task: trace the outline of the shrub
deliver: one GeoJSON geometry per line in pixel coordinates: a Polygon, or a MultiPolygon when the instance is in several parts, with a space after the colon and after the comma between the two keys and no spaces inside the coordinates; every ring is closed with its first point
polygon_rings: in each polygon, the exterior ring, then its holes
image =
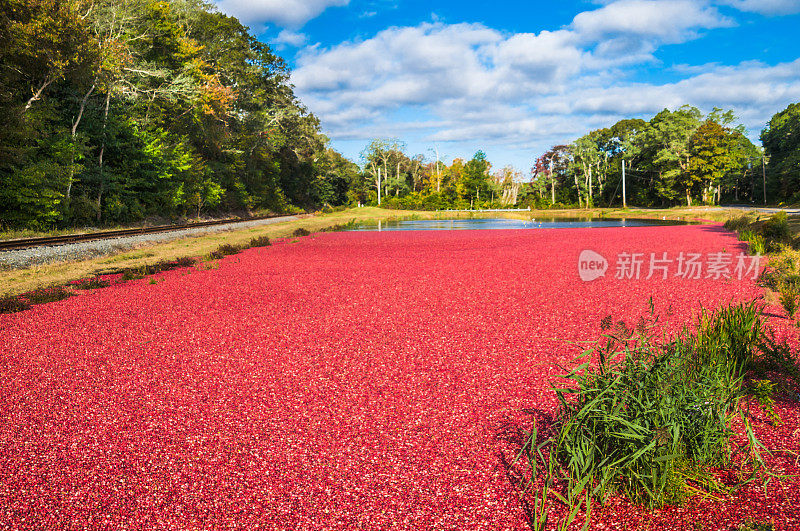
{"type": "Polygon", "coordinates": [[[294,237],[302,237],[307,236],[311,234],[307,229],[301,227],[297,229],[292,233],[293,238],[294,237]]]}
{"type": "Polygon", "coordinates": [[[764,224],[762,228],[762,234],[767,240],[779,242],[787,242],[791,240],[791,231],[788,222],[788,218],[786,213],[781,211],[772,215],[764,224]]]}
{"type": "Polygon", "coordinates": [[[798,308],[798,297],[800,294],[795,286],[785,282],[779,289],[779,298],[780,302],[790,319],[793,319],[798,308]]]}
{"type": "Polygon", "coordinates": [[[264,247],[272,245],[270,240],[268,236],[261,236],[259,237],[255,237],[251,239],[249,243],[249,247],[264,247]]]}
{"type": "Polygon", "coordinates": [[[739,232],[745,229],[749,226],[751,222],[750,218],[746,215],[742,215],[740,216],[731,218],[725,221],[724,226],[727,230],[739,232]]]}
{"type": "Polygon", "coordinates": [[[238,246],[230,244],[222,244],[209,254],[210,258],[217,260],[229,255],[233,255],[239,253],[243,248],[242,246],[238,246]]]}
{"type": "MultiPolygon", "coordinates": [[[[754,468],[761,466],[759,445],[739,404],[744,392],[743,383],[745,370],[752,362],[763,335],[760,310],[753,302],[702,314],[694,334],[685,329],[675,339],[656,341],[649,332],[657,320],[652,316],[633,331],[622,325],[579,357],[581,363],[566,376],[567,386],[556,389],[560,408],[553,427],[555,433],[550,439],[540,440],[536,429],[530,434],[517,459],[525,455],[533,472],[528,484],[532,486],[537,474],[544,476],[545,490],[534,499],[538,529],[547,519],[547,497],[554,485],[564,485],[566,493],[552,496],[569,504],[570,510],[562,524],[565,529],[582,510],[589,519],[593,500],[602,500],[612,491],[623,493],[636,502],[652,507],[681,502],[689,496],[693,484],[708,492],[722,492],[730,490],[706,470],[708,465],[731,466],[731,423],[736,416],[745,424],[748,437],[747,450],[754,468]]],[[[612,320],[606,320],[603,328],[608,328],[612,320]]],[[[764,386],[758,391],[767,394],[764,386]]]]}
{"type": "Polygon", "coordinates": [[[21,295],[22,298],[26,299],[29,303],[33,305],[59,301],[73,296],[75,295],[62,286],[57,286],[55,287],[38,289],[21,295]]]}
{"type": "Polygon", "coordinates": [[[27,301],[19,298],[19,297],[10,296],[8,297],[0,298],[0,314],[17,313],[29,309],[32,305],[27,301]]]}
{"type": "Polygon", "coordinates": [[[97,277],[93,278],[87,279],[71,285],[69,287],[80,290],[84,290],[104,288],[110,286],[110,282],[97,277]]]}

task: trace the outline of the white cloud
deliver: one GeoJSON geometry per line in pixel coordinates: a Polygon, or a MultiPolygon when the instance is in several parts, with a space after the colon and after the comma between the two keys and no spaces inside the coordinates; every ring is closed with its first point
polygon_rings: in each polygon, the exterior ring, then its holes
{"type": "Polygon", "coordinates": [[[594,41],[617,35],[625,35],[629,38],[637,37],[658,40],[665,43],[677,43],[693,37],[697,30],[731,26],[733,21],[723,16],[714,8],[704,6],[693,0],[619,0],[595,10],[579,13],[573,20],[571,28],[585,40],[594,41]]]}
{"type": "Polygon", "coordinates": [[[258,26],[268,23],[273,23],[279,26],[296,28],[300,27],[310,20],[316,17],[329,7],[336,6],[347,6],[350,0],[217,0],[217,7],[223,12],[238,18],[244,23],[258,26]]]}
{"type": "Polygon", "coordinates": [[[714,106],[733,109],[750,129],[758,132],[772,114],[790,102],[800,100],[800,60],[772,66],[760,63],[685,65],[665,68],[676,81],[661,84],[636,82],[635,67],[655,63],[654,52],[663,44],[674,44],[695,38],[703,30],[730,26],[732,22],[702,0],[620,0],[575,17],[571,24],[558,30],[533,33],[507,34],[479,24],[424,23],[414,27],[392,27],[364,40],[345,42],[329,48],[310,47],[298,53],[292,80],[300,97],[319,117],[332,138],[367,141],[371,137],[400,137],[418,144],[444,142],[465,147],[458,156],[470,155],[469,150],[492,145],[535,152],[630,116],[649,117],[666,107],[675,108],[687,103],[708,111],[714,106]]]}
{"type": "Polygon", "coordinates": [[[305,34],[298,32],[293,32],[287,29],[283,29],[274,40],[274,43],[281,45],[289,45],[295,47],[300,47],[306,44],[309,38],[305,34]]]}
{"type": "Polygon", "coordinates": [[[731,6],[742,11],[754,12],[766,15],[780,15],[800,13],[800,1],[796,0],[720,0],[721,4],[731,6]]]}

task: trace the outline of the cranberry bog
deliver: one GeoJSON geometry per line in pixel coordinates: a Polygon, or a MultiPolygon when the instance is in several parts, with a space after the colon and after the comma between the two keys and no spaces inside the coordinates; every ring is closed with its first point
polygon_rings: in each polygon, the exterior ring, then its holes
{"type": "MultiPolygon", "coordinates": [[[[551,385],[587,343],[601,337],[601,321],[608,316],[634,324],[648,312],[650,296],[667,334],[693,321],[700,310],[764,296],[753,278],[684,278],[659,272],[646,279],[649,253],[675,258],[681,253],[740,253],[746,247],[718,225],[532,230],[325,233],[289,240],[222,258],[215,267],[183,268],[89,292],[0,318],[0,527],[12,529],[528,529],[530,506],[517,485],[519,473],[511,464],[535,418],[554,414],[558,404],[551,385]],[[601,278],[584,282],[577,271],[580,254],[591,249],[612,264],[601,278]],[[639,278],[616,278],[613,262],[621,253],[642,253],[646,260],[639,278]]],[[[768,450],[767,463],[775,473],[790,476],[765,487],[757,481],[726,495],[692,497],[686,504],[647,511],[616,495],[592,513],[590,529],[736,529],[745,521],[769,522],[776,529],[798,529],[800,420],[797,400],[779,400],[774,407],[784,422],[775,426],[755,407],[752,426],[768,450]]],[[[796,346],[797,331],[776,305],[764,311],[777,336],[796,346]]]]}

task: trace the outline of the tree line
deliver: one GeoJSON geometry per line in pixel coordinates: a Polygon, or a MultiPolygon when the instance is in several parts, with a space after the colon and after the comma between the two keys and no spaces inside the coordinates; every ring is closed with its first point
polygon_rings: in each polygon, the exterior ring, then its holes
{"type": "Polygon", "coordinates": [[[191,216],[214,210],[225,212],[259,210],[287,211],[327,203],[346,203],[349,181],[360,169],[331,148],[315,116],[297,99],[290,84],[287,64],[266,44],[258,41],[237,19],[223,15],[203,0],[6,0],[0,3],[0,106],[5,124],[0,129],[0,224],[7,226],[48,227],[63,225],[124,223],[152,216],[191,216]]]}
{"type": "Polygon", "coordinates": [[[468,160],[457,158],[446,165],[437,150],[411,156],[399,139],[374,139],[363,149],[358,165],[332,149],[316,118],[293,93],[286,62],[235,18],[222,14],[204,0],[6,0],[0,3],[0,110],[5,121],[0,130],[0,226],[40,228],[128,223],[154,216],[170,217],[265,210],[284,212],[343,205],[374,204],[392,208],[429,209],[511,207],[585,207],[619,205],[622,201],[622,173],[624,164],[627,202],[648,206],[730,202],[800,203],[800,103],[775,114],[761,134],[763,149],[750,142],[732,112],[715,109],[707,115],[690,106],[660,112],[649,120],[629,119],[588,133],[569,144],[554,146],[536,158],[528,176],[510,166],[494,170],[481,150],[468,160]]]}
{"type": "Polygon", "coordinates": [[[607,206],[621,203],[623,165],[625,170],[626,199],[631,203],[643,206],[669,206],[698,204],[800,202],[800,132],[798,128],[800,105],[793,104],[773,117],[761,134],[763,148],[756,147],[747,137],[745,127],[737,124],[733,112],[716,108],[705,117],[697,108],[687,105],[675,110],[664,109],[649,120],[635,119],[622,120],[610,127],[590,132],[567,145],[554,146],[537,158],[533,167],[531,185],[539,205],[562,203],[580,206],[607,206]]]}
{"type": "Polygon", "coordinates": [[[684,205],[734,203],[800,203],[800,104],[794,104],[774,115],[761,134],[762,147],[757,147],[747,138],[745,127],[739,124],[733,112],[716,108],[704,116],[699,109],[686,105],[674,110],[665,109],[649,119],[624,119],[609,127],[591,131],[570,143],[553,146],[536,158],[527,177],[511,166],[494,171],[481,150],[470,160],[456,159],[449,165],[442,163],[436,154],[406,156],[404,143],[396,139],[375,139],[360,153],[364,171],[352,184],[349,194],[351,202],[378,204],[392,208],[426,209],[527,207],[540,208],[582,208],[620,206],[623,202],[641,206],[666,207],[684,205]]]}

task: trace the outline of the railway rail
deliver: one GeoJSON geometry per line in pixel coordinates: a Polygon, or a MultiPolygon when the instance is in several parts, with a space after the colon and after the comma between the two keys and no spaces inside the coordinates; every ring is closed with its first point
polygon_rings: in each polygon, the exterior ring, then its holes
{"type": "Polygon", "coordinates": [[[283,213],[242,219],[239,218],[182,224],[178,224],[94,232],[90,233],[82,233],[60,236],[24,238],[0,241],[0,252],[45,246],[54,246],[78,242],[99,240],[164,232],[169,232],[218,225],[261,220],[282,217],[283,213]]]}

